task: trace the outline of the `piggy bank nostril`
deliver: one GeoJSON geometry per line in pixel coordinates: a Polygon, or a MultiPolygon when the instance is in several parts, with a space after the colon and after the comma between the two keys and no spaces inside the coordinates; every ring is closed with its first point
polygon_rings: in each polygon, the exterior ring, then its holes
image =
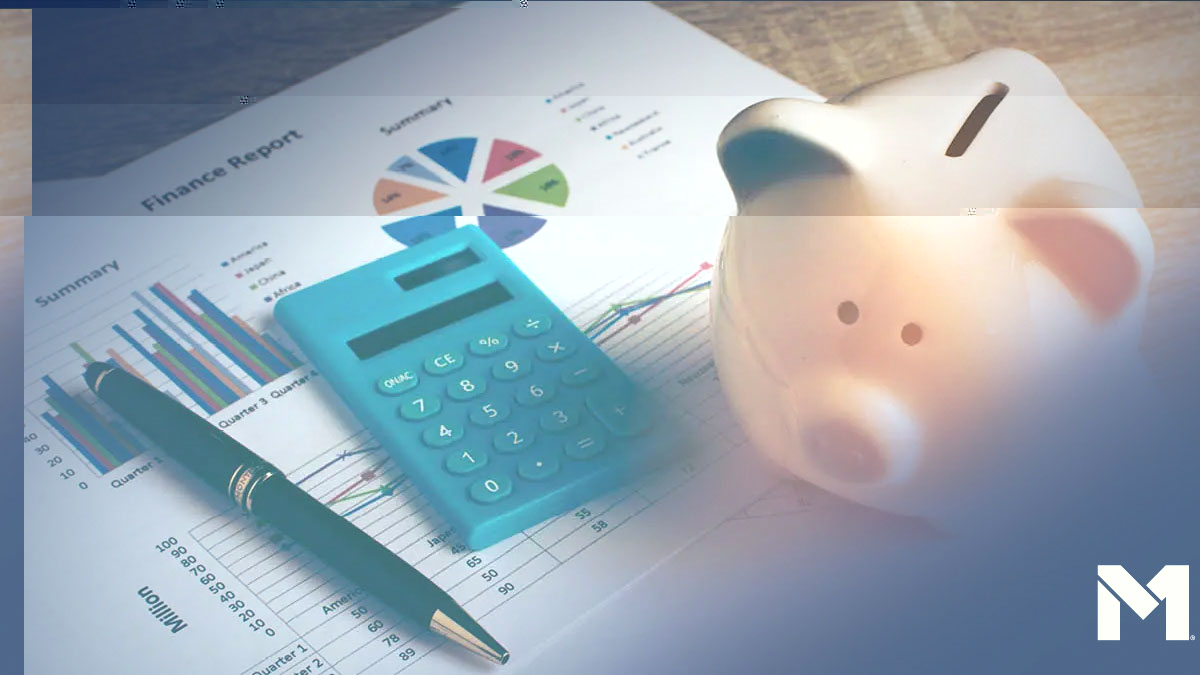
{"type": "Polygon", "coordinates": [[[844,301],[837,306],[837,314],[840,321],[846,325],[850,325],[855,323],[859,317],[859,309],[855,303],[851,301],[844,301]]]}
{"type": "Polygon", "coordinates": [[[815,467],[827,475],[840,481],[856,483],[874,482],[884,477],[887,471],[887,461],[882,447],[871,435],[855,425],[843,420],[838,420],[815,425],[804,433],[804,451],[815,467]]]}

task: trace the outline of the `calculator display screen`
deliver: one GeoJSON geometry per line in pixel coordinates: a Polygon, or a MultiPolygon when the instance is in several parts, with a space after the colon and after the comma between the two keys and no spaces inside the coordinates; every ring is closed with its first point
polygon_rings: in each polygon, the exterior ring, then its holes
{"type": "Polygon", "coordinates": [[[349,340],[347,344],[359,359],[366,359],[450,325],[460,320],[501,304],[514,297],[500,282],[494,282],[477,289],[425,309],[349,340]]]}
{"type": "Polygon", "coordinates": [[[445,257],[396,277],[395,282],[406,291],[449,275],[480,262],[479,256],[469,248],[445,257]]]}

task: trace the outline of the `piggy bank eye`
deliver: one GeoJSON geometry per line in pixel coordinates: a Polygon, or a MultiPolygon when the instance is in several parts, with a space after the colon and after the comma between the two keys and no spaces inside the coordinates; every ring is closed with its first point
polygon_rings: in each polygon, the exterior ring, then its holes
{"type": "Polygon", "coordinates": [[[837,314],[840,321],[847,325],[855,324],[859,317],[859,310],[856,304],[851,301],[844,301],[837,306],[837,314]]]}
{"type": "Polygon", "coordinates": [[[914,323],[909,323],[904,325],[901,331],[901,340],[907,345],[914,346],[922,340],[923,335],[923,331],[921,327],[914,323]]]}

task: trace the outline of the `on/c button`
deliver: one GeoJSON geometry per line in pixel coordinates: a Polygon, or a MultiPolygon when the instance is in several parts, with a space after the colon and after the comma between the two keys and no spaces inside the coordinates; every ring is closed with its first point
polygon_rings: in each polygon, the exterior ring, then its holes
{"type": "Polygon", "coordinates": [[[375,384],[379,392],[386,395],[398,395],[408,391],[416,387],[419,382],[419,378],[416,372],[412,370],[404,370],[379,378],[375,384]]]}

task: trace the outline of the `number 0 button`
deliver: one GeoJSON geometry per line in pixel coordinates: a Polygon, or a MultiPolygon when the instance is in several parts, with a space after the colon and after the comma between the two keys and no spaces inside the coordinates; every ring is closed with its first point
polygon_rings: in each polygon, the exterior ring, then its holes
{"type": "Polygon", "coordinates": [[[512,480],[502,474],[491,477],[481,479],[470,486],[469,491],[471,498],[480,503],[487,504],[496,502],[508,496],[512,490],[512,480]]]}

